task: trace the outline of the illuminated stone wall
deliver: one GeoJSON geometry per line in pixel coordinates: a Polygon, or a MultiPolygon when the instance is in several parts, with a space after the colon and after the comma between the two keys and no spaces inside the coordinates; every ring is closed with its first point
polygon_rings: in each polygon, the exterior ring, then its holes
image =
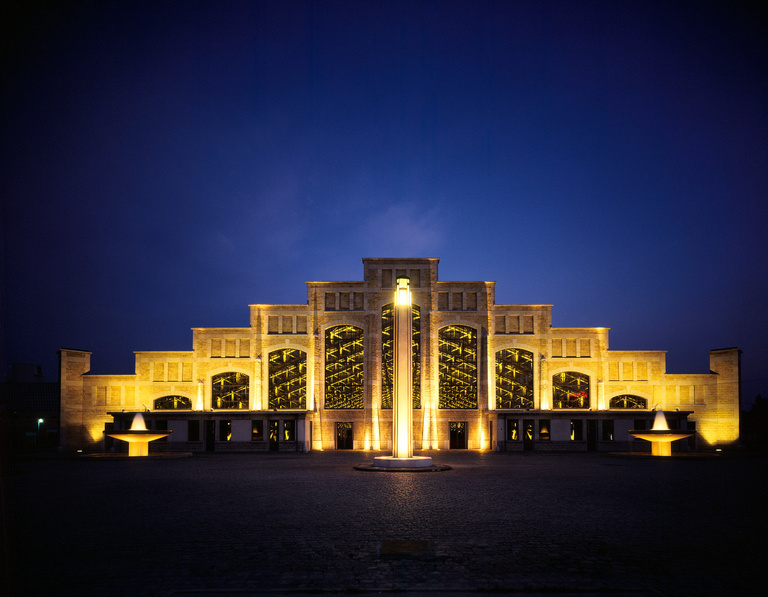
{"type": "Polygon", "coordinates": [[[599,429],[615,427],[612,440],[598,441],[600,450],[629,449],[628,426],[641,415],[650,419],[653,407],[684,414],[696,427],[698,447],[726,446],[738,440],[739,355],[738,349],[711,351],[709,374],[667,374],[664,351],[610,351],[607,328],[552,328],[552,305],[495,305],[495,281],[438,281],[438,259],[364,259],[363,281],[307,282],[307,303],[292,305],[251,305],[248,328],[194,328],[191,351],[137,351],[134,374],[90,376],[90,352],[61,350],[62,443],[66,448],[99,449],[105,424],[113,421],[112,413],[155,410],[155,400],[178,395],[173,404],[193,404],[187,411],[161,411],[170,426],[180,431],[199,412],[210,418],[232,420],[234,443],[221,444],[222,449],[265,449],[266,444],[248,441],[249,420],[270,417],[296,421],[296,449],[391,449],[392,409],[383,404],[382,345],[382,307],[392,303],[396,277],[407,274],[419,317],[418,336],[420,407],[413,410],[415,449],[521,449],[521,439],[508,441],[506,428],[529,417],[553,423],[549,438],[535,449],[588,449],[587,440],[570,432],[574,420],[596,420],[599,429]],[[237,392],[236,408],[223,410],[213,396],[213,379],[248,380],[237,392]],[[525,355],[525,381],[509,355],[525,355]],[[497,371],[497,355],[508,363],[497,371]],[[626,412],[630,405],[645,405],[636,412],[626,412]],[[627,397],[613,402],[625,408],[611,409],[612,398],[627,397]],[[525,402],[515,403],[510,396],[525,396],[525,402]],[[474,396],[466,396],[466,388],[476,388],[474,396]],[[276,365],[278,358],[288,363],[283,369],[276,365]]]}

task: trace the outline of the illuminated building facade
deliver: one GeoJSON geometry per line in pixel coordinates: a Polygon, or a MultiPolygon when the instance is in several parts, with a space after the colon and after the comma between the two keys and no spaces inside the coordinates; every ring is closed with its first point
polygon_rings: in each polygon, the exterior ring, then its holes
{"type": "Polygon", "coordinates": [[[60,350],[62,446],[71,449],[113,449],[103,432],[129,428],[135,411],[142,411],[151,429],[172,431],[170,438],[151,447],[176,451],[392,449],[393,300],[397,277],[408,276],[412,295],[413,440],[415,449],[646,451],[647,443],[633,440],[628,430],[650,428],[655,409],[664,409],[670,428],[696,432],[676,449],[702,449],[731,445],[739,439],[739,349],[710,350],[710,374],[666,374],[665,351],[609,351],[607,328],[552,328],[551,305],[496,305],[495,282],[438,281],[438,259],[364,259],[364,280],[347,282],[308,282],[306,305],[251,305],[249,328],[194,328],[192,350],[137,352],[134,375],[90,375],[90,352],[70,349],[60,350]]]}

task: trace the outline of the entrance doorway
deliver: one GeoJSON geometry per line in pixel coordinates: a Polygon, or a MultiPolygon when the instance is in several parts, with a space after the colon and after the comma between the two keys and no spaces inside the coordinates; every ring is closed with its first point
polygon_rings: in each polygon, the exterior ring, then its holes
{"type": "Polygon", "coordinates": [[[597,451],[598,447],[598,420],[587,420],[587,447],[588,451],[597,451]]]}
{"type": "Polygon", "coordinates": [[[270,420],[269,423],[269,451],[279,451],[279,420],[270,420]]]}
{"type": "Polygon", "coordinates": [[[459,422],[449,422],[450,436],[450,441],[449,445],[450,449],[467,449],[467,439],[466,428],[467,424],[464,420],[459,422]]]}
{"type": "Polygon", "coordinates": [[[353,450],[353,422],[336,422],[336,450],[353,450]]]}
{"type": "Polygon", "coordinates": [[[534,420],[527,419],[523,421],[523,447],[524,451],[532,451],[534,448],[534,420]]]}

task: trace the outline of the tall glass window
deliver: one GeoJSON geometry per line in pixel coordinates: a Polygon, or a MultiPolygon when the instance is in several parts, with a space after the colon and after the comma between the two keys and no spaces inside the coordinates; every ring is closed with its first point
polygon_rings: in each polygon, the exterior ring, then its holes
{"type": "Polygon", "coordinates": [[[641,397],[632,395],[619,395],[611,398],[609,402],[609,409],[647,409],[647,400],[641,397]]]}
{"type": "MultiPolygon", "coordinates": [[[[394,343],[394,319],[393,304],[389,303],[382,308],[382,397],[381,401],[383,409],[391,409],[393,405],[394,343]]],[[[412,304],[412,390],[413,408],[421,408],[420,381],[420,307],[412,304]]]]}
{"type": "Polygon", "coordinates": [[[306,352],[296,349],[286,348],[269,352],[269,409],[306,409],[306,384],[307,356],[306,352]]]}
{"type": "Polygon", "coordinates": [[[533,388],[534,384],[533,361],[533,353],[523,349],[505,349],[496,352],[496,409],[518,409],[533,408],[533,388]]]}
{"type": "Polygon", "coordinates": [[[589,377],[585,374],[574,372],[564,372],[553,375],[553,404],[555,409],[588,409],[590,405],[589,388],[589,377]]]}
{"type": "Polygon", "coordinates": [[[364,405],[364,351],[363,347],[364,333],[362,328],[350,325],[340,325],[327,328],[325,336],[325,395],[324,408],[329,409],[362,409],[364,405]]]}
{"type": "Polygon", "coordinates": [[[457,325],[450,325],[439,329],[439,409],[477,409],[477,331],[469,326],[457,325]]]}
{"type": "Polygon", "coordinates": [[[217,409],[238,409],[247,410],[249,407],[249,379],[248,375],[237,372],[226,372],[212,377],[212,408],[217,409]]]}

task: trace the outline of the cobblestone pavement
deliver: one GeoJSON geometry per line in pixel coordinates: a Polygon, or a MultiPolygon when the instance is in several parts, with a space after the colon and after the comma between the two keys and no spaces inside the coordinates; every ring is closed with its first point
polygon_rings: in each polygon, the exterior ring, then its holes
{"type": "Polygon", "coordinates": [[[190,458],[141,461],[61,458],[16,459],[2,477],[6,587],[10,595],[125,595],[198,597],[271,594],[401,592],[409,595],[468,594],[475,593],[589,595],[766,595],[768,516],[764,495],[766,460],[740,455],[708,460],[630,459],[594,454],[431,452],[434,462],[451,465],[451,471],[435,473],[389,473],[356,471],[352,466],[373,460],[372,453],[316,452],[308,454],[199,454],[190,458]],[[393,555],[381,554],[382,541],[421,542],[396,544],[403,549],[393,555]]]}

